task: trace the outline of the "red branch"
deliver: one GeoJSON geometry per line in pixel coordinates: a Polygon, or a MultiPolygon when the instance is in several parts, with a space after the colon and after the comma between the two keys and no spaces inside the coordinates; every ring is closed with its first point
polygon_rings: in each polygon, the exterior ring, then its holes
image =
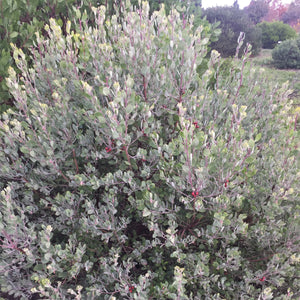
{"type": "Polygon", "coordinates": [[[146,103],[147,101],[147,86],[146,79],[144,75],[142,75],[143,77],[143,86],[144,90],[143,88],[143,93],[146,103]]]}
{"type": "Polygon", "coordinates": [[[76,169],[76,174],[80,173],[79,172],[78,165],[76,158],[75,151],[73,148],[73,156],[76,169]]]}

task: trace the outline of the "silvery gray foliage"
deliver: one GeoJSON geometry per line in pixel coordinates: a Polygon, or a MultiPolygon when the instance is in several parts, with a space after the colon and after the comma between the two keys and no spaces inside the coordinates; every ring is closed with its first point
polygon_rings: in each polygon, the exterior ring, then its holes
{"type": "Polygon", "coordinates": [[[1,291],[21,299],[259,299],[291,299],[300,286],[296,275],[298,263],[296,225],[297,209],[297,147],[293,116],[289,114],[288,89],[271,84],[263,75],[263,70],[253,70],[248,63],[249,52],[240,60],[236,57],[229,65],[229,72],[221,72],[222,57],[213,50],[206,69],[200,76],[197,70],[206,54],[209,40],[202,27],[193,28],[193,18],[183,20],[175,10],[166,15],[163,7],[149,17],[149,5],[144,1],[140,8],[125,10],[123,15],[106,19],[104,7],[92,8],[97,23],[92,28],[87,25],[87,15],[78,12],[75,32],[68,21],[65,36],[54,19],[45,28],[50,38],[42,38],[37,32],[36,47],[32,50],[33,68],[28,68],[23,52],[13,45],[15,61],[22,73],[21,78],[10,68],[7,83],[15,100],[15,109],[2,114],[0,124],[0,163],[1,193],[0,228],[1,248],[0,279],[1,291]]]}

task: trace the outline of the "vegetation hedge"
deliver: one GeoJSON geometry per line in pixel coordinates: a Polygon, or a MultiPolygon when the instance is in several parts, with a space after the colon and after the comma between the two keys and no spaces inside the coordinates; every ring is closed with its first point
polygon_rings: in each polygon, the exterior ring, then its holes
{"type": "MultiPolygon", "coordinates": [[[[23,51],[13,45],[15,61],[22,75],[10,68],[7,84],[15,102],[15,110],[9,110],[1,115],[0,128],[0,284],[3,297],[18,299],[273,299],[292,299],[299,289],[299,257],[297,240],[298,190],[297,148],[294,116],[289,115],[288,87],[272,85],[264,76],[263,69],[256,73],[247,62],[250,52],[240,60],[236,57],[227,63],[230,72],[220,71],[221,59],[219,53],[213,50],[204,72],[196,72],[207,52],[208,37],[203,37],[202,27],[193,28],[193,18],[181,19],[179,13],[173,10],[166,16],[163,6],[149,17],[149,5],[144,1],[139,8],[106,19],[104,6],[92,9],[96,23],[91,28],[86,15],[77,10],[76,32],[71,30],[71,22],[66,23],[66,37],[62,33],[62,29],[53,18],[45,28],[48,39],[37,33],[35,46],[31,53],[33,66],[29,68],[23,51]]],[[[240,37],[238,48],[243,44],[240,37]]]]}
{"type": "Polygon", "coordinates": [[[246,11],[241,10],[236,7],[219,7],[209,8],[203,11],[203,16],[212,24],[218,23],[222,33],[216,41],[212,41],[211,48],[216,50],[224,57],[234,56],[236,52],[236,42],[241,32],[245,32],[245,42],[240,52],[240,56],[244,53],[247,43],[250,43],[252,46],[252,54],[256,55],[260,52],[261,48],[261,30],[254,25],[246,11]]]}
{"type": "Polygon", "coordinates": [[[293,38],[295,38],[297,35],[296,31],[289,25],[279,21],[272,22],[268,22],[264,21],[264,22],[258,24],[257,27],[261,29],[262,33],[262,47],[268,49],[272,49],[280,42],[293,38]]]}

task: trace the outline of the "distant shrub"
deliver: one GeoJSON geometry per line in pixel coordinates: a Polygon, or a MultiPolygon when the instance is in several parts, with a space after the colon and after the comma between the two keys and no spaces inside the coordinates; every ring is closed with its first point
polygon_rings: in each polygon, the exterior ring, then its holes
{"type": "Polygon", "coordinates": [[[293,39],[289,40],[283,42],[279,45],[272,51],[272,55],[273,63],[277,68],[284,69],[300,69],[300,38],[296,39],[298,40],[293,39]]]}
{"type": "Polygon", "coordinates": [[[297,34],[295,30],[290,26],[289,25],[279,21],[272,22],[268,22],[264,21],[264,22],[258,24],[257,27],[261,29],[262,33],[261,39],[262,41],[262,47],[266,49],[272,49],[277,45],[279,41],[283,41],[296,37],[297,34]]]}
{"type": "Polygon", "coordinates": [[[105,7],[91,8],[96,23],[90,26],[85,13],[75,10],[74,31],[70,21],[66,22],[65,33],[53,18],[45,28],[47,38],[37,33],[36,46],[31,52],[32,68],[28,63],[22,50],[13,45],[13,55],[21,77],[10,67],[7,84],[14,99],[15,109],[2,114],[0,120],[0,288],[6,299],[12,296],[16,299],[77,299],[87,300],[212,299],[289,299],[300,289],[297,274],[299,261],[296,224],[299,174],[296,134],[293,117],[287,114],[289,107],[287,86],[274,85],[265,78],[263,71],[252,70],[247,62],[250,55],[223,61],[217,51],[212,51],[208,62],[197,71],[207,53],[208,39],[201,26],[194,29],[193,18],[186,19],[173,9],[167,16],[163,7],[149,18],[149,5],[142,1],[142,8],[126,10],[123,16],[105,17],[105,7]]]}

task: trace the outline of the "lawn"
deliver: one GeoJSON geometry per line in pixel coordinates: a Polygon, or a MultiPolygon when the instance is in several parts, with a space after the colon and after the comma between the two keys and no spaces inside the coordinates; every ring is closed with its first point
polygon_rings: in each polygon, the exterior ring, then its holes
{"type": "Polygon", "coordinates": [[[266,71],[267,76],[273,81],[276,81],[281,84],[289,80],[290,89],[295,90],[291,96],[299,106],[300,100],[300,70],[292,69],[286,70],[288,69],[282,69],[282,70],[274,68],[272,64],[272,49],[262,49],[259,55],[253,58],[252,59],[253,64],[259,66],[263,67],[266,71]]]}
{"type": "Polygon", "coordinates": [[[264,68],[268,77],[273,81],[277,81],[278,83],[282,84],[287,81],[289,81],[289,85],[293,92],[290,97],[293,102],[293,106],[299,115],[300,109],[300,70],[292,69],[279,69],[275,68],[272,64],[272,49],[262,49],[259,55],[253,58],[252,59],[253,64],[264,68]]]}

